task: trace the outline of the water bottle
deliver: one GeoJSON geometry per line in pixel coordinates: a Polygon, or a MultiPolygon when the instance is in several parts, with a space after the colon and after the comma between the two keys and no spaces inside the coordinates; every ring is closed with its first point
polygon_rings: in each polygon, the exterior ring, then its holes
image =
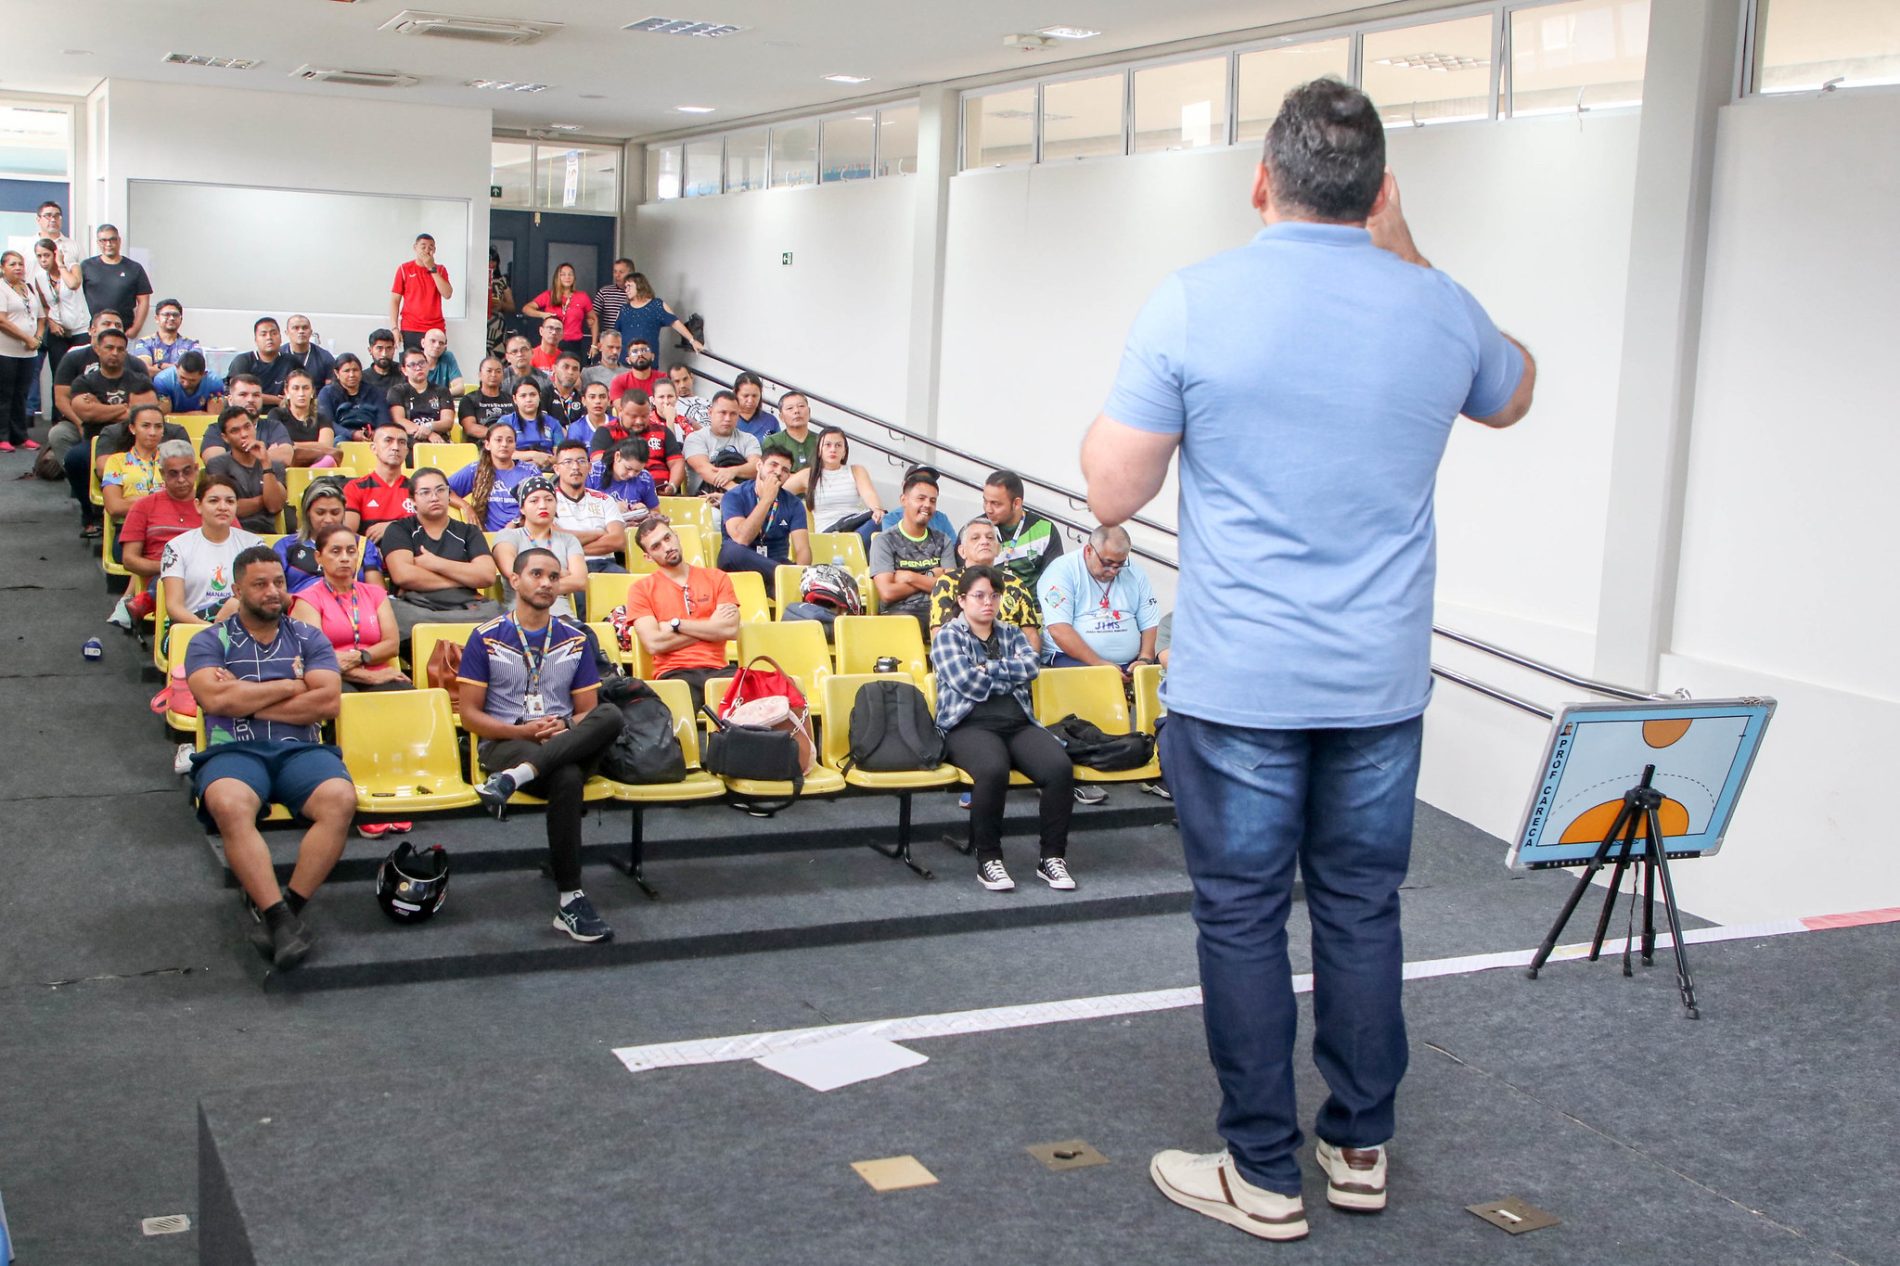
{"type": "Polygon", "coordinates": [[[841,552],[834,552],[830,564],[843,570],[844,562],[841,552]]]}
{"type": "Polygon", "coordinates": [[[103,647],[99,638],[95,637],[88,639],[83,645],[82,650],[83,656],[87,661],[96,662],[101,660],[103,655],[103,647]]]}

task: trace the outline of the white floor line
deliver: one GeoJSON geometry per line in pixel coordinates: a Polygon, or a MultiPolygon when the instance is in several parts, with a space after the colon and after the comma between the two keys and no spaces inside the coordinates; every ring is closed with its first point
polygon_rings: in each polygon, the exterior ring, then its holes
{"type": "MultiPolygon", "coordinates": [[[[612,1052],[631,1071],[750,1060],[790,1048],[846,1035],[867,1034],[894,1041],[943,1037],[1199,1006],[1202,994],[1198,987],[1181,988],[1076,999],[617,1048],[612,1052]]],[[[1529,965],[1535,950],[1524,949],[1406,963],[1403,976],[1409,981],[1529,965]]],[[[1705,928],[1685,932],[1685,943],[1694,944],[1777,936],[1810,931],[1800,919],[1705,928]]],[[[1573,960],[1587,956],[1588,943],[1558,946],[1549,961],[1573,960]]],[[[1312,975],[1303,973],[1292,978],[1296,994],[1312,991],[1312,975]]],[[[1674,943],[1666,932],[1658,937],[1659,950],[1674,943]]],[[[1621,947],[1619,938],[1606,943],[1605,954],[1621,947]]]]}

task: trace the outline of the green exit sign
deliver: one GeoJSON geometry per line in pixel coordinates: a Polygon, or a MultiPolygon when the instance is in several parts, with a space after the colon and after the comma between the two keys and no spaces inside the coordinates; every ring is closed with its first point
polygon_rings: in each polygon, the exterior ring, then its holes
{"type": "Polygon", "coordinates": [[[503,196],[503,187],[500,185],[491,185],[489,188],[490,198],[499,198],[503,196]]]}
{"type": "Polygon", "coordinates": [[[788,251],[781,254],[781,262],[782,266],[790,266],[793,262],[793,253],[788,251]]]}

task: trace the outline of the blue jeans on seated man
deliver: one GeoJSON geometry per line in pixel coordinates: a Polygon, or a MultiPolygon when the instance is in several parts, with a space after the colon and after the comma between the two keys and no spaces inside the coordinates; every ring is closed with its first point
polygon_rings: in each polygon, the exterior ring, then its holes
{"type": "Polygon", "coordinates": [[[586,557],[586,566],[589,573],[602,574],[626,574],[627,570],[613,555],[603,555],[586,557]]]}
{"type": "Polygon", "coordinates": [[[1244,1177],[1259,1186],[1287,1195],[1300,1194],[1299,1129],[1293,1069],[1297,1015],[1285,931],[1297,863],[1305,884],[1314,976],[1314,1059],[1331,1092],[1315,1118],[1317,1136],[1337,1147],[1369,1148],[1392,1137],[1396,1092],[1407,1066],[1408,1050],[1401,1001],[1402,955],[1399,890],[1408,869],[1423,718],[1361,729],[1267,730],[1213,723],[1175,712],[1162,730],[1161,745],[1191,881],[1208,1048],[1223,1093],[1217,1126],[1244,1177]]]}
{"type": "MultiPolygon", "coordinates": [[[[1067,655],[1059,651],[1054,651],[1053,658],[1048,661],[1048,667],[1082,667],[1089,666],[1082,661],[1067,655]]],[[[1126,669],[1126,664],[1114,665],[1122,669],[1126,669]]]]}
{"type": "Polygon", "coordinates": [[[715,566],[725,572],[748,571],[761,575],[770,584],[774,578],[776,568],[780,563],[750,547],[740,545],[723,537],[715,566]]]}

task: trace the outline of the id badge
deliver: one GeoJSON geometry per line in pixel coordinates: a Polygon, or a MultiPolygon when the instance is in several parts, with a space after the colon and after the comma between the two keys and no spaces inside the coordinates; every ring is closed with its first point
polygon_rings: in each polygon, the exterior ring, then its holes
{"type": "Polygon", "coordinates": [[[547,714],[542,694],[538,692],[524,694],[523,701],[523,714],[529,718],[539,718],[547,714]]]}

